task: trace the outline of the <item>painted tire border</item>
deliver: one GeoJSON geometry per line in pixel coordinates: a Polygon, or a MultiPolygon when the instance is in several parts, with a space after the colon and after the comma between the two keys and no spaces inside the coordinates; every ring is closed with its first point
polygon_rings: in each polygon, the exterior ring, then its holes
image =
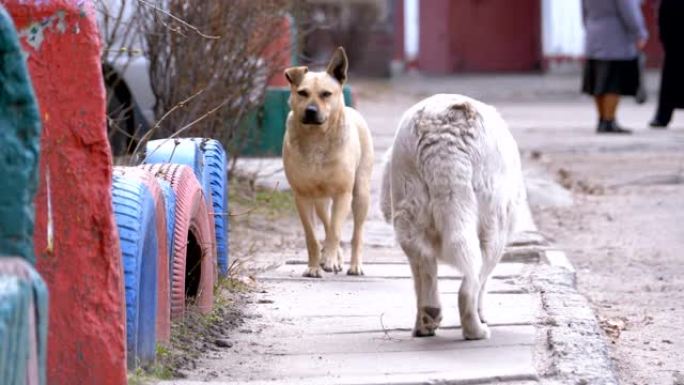
{"type": "Polygon", "coordinates": [[[113,205],[121,246],[121,260],[123,265],[125,286],[128,368],[133,369],[141,363],[153,362],[156,354],[156,338],[158,290],[157,263],[158,253],[156,206],[153,196],[142,181],[114,175],[112,189],[113,205]]]}
{"type": "Polygon", "coordinates": [[[164,163],[166,164],[147,164],[140,167],[169,182],[176,196],[173,257],[171,282],[171,319],[183,318],[185,313],[186,265],[187,239],[191,231],[202,248],[201,263],[201,279],[199,285],[199,293],[197,299],[197,306],[200,312],[205,314],[211,311],[213,306],[213,290],[217,274],[216,269],[216,251],[213,219],[208,210],[201,187],[191,168],[185,165],[164,163]]]}
{"type": "Polygon", "coordinates": [[[170,288],[169,265],[170,258],[167,219],[169,212],[167,208],[166,196],[160,183],[152,174],[137,167],[132,167],[114,166],[113,173],[115,177],[128,178],[141,182],[148,190],[151,194],[155,204],[155,212],[157,244],[157,309],[156,328],[157,342],[166,344],[170,343],[171,332],[170,313],[170,288]]]}

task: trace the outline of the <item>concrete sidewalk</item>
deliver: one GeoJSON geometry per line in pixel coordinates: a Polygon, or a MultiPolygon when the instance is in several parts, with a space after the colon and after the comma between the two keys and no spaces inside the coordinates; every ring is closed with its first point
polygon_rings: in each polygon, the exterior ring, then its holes
{"type": "MultiPolygon", "coordinates": [[[[433,382],[466,383],[489,381],[534,380],[538,378],[535,362],[536,320],[541,310],[541,298],[535,293],[529,292],[524,277],[527,264],[512,261],[501,264],[495,272],[488,299],[492,339],[467,343],[461,336],[456,303],[460,277],[456,271],[442,268],[440,280],[440,291],[445,308],[443,326],[435,338],[411,338],[411,329],[415,318],[415,302],[410,269],[395,252],[396,262],[371,262],[365,266],[366,278],[329,275],[319,281],[302,278],[303,263],[289,263],[260,277],[263,293],[258,295],[250,312],[258,316],[248,323],[233,340],[240,348],[233,357],[239,361],[220,371],[227,383],[322,384],[396,384],[433,382]]],[[[371,261],[377,252],[385,261],[390,250],[378,248],[367,254],[371,261]]]]}
{"type": "MultiPolygon", "coordinates": [[[[301,278],[307,253],[304,249],[279,255],[284,264],[257,277],[260,291],[245,310],[246,324],[229,338],[234,344],[231,350],[212,354],[200,363],[204,376],[164,383],[189,385],[207,381],[218,384],[617,384],[601,331],[586,299],[575,289],[575,272],[562,251],[556,249],[535,232],[530,218],[529,231],[512,243],[490,282],[486,311],[493,336],[487,341],[463,341],[460,328],[456,299],[461,276],[448,266],[440,266],[440,288],[444,318],[435,338],[411,338],[415,314],[413,284],[406,258],[395,243],[392,228],[382,221],[377,204],[382,155],[391,142],[396,125],[403,111],[421,98],[435,92],[459,92],[475,96],[500,107],[524,153],[568,141],[567,132],[581,130],[593,141],[591,105],[575,93],[576,78],[566,75],[553,77],[525,76],[434,79],[407,79],[403,81],[363,83],[357,90],[361,97],[360,109],[372,128],[376,153],[372,192],[374,202],[365,230],[365,277],[327,274],[320,280],[301,278]]],[[[572,199],[571,194],[523,160],[530,197],[556,205],[572,199]]],[[[240,160],[238,168],[245,172],[259,172],[258,184],[287,189],[280,159],[240,160]]],[[[346,223],[343,239],[349,240],[351,223],[346,223]]],[[[634,135],[639,142],[652,140],[648,135],[634,135]]],[[[345,258],[348,262],[349,246],[345,244],[345,258]]],[[[658,80],[650,76],[650,84],[658,80]]],[[[623,138],[614,138],[635,145],[623,138]]]]}
{"type": "MultiPolygon", "coordinates": [[[[440,266],[440,288],[444,318],[435,338],[412,338],[411,332],[415,317],[415,298],[410,270],[405,257],[397,247],[372,244],[366,247],[365,277],[328,274],[319,280],[300,277],[305,265],[304,252],[278,268],[259,275],[259,292],[245,311],[247,321],[231,338],[234,347],[205,360],[200,365],[212,376],[195,379],[218,384],[512,384],[566,383],[604,384],[615,383],[594,316],[586,302],[574,289],[574,273],[561,252],[544,245],[535,234],[528,234],[516,244],[509,246],[502,262],[496,268],[489,285],[486,311],[492,335],[488,341],[463,341],[456,302],[461,275],[449,266],[440,266]]],[[[374,223],[376,239],[382,239],[381,232],[392,240],[391,228],[374,223]]],[[[188,385],[200,382],[184,380],[167,383],[188,385]]]]}

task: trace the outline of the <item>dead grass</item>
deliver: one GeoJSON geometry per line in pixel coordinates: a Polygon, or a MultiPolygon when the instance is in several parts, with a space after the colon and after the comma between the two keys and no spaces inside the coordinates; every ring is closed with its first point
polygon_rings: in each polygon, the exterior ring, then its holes
{"type": "Polygon", "coordinates": [[[250,215],[264,215],[272,219],[296,215],[294,200],[291,192],[275,190],[256,186],[252,177],[239,175],[232,177],[229,192],[229,200],[231,203],[231,220],[250,215]]]}

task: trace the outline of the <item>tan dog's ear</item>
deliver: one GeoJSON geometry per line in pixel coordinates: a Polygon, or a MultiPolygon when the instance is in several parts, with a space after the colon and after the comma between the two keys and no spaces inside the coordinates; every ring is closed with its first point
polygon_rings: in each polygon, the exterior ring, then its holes
{"type": "Polygon", "coordinates": [[[338,47],[334,53],[328,65],[327,69],[327,73],[331,75],[334,78],[342,85],[346,82],[347,76],[348,64],[348,60],[345,51],[343,47],[338,47]]]}
{"type": "Polygon", "coordinates": [[[304,75],[308,72],[308,67],[304,66],[300,66],[296,67],[292,67],[288,68],[284,71],[284,74],[289,83],[294,87],[296,87],[300,84],[303,79],[304,75]]]}

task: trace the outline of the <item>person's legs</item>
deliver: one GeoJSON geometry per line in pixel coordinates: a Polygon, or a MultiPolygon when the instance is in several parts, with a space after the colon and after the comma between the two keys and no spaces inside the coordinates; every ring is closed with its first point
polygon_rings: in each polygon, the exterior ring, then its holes
{"type": "Polygon", "coordinates": [[[620,96],[619,94],[614,94],[611,93],[603,95],[603,103],[602,105],[603,109],[602,113],[603,119],[610,121],[615,121],[615,116],[616,110],[619,102],[620,96]]]}
{"type": "Polygon", "coordinates": [[[603,132],[605,128],[604,107],[603,108],[604,102],[604,95],[594,95],[594,101],[598,117],[597,132],[603,132]]]}
{"type": "Polygon", "coordinates": [[[616,110],[620,99],[620,95],[615,93],[609,93],[602,96],[601,105],[601,114],[602,120],[599,126],[598,132],[627,134],[631,133],[631,131],[618,126],[615,121],[616,110]]]}
{"type": "Polygon", "coordinates": [[[656,115],[653,119],[649,124],[652,128],[666,128],[670,121],[673,115],[674,109],[668,102],[661,99],[658,105],[656,115]]]}
{"type": "Polygon", "coordinates": [[[671,82],[672,73],[671,66],[668,62],[667,48],[665,48],[665,54],[662,72],[661,79],[658,103],[656,114],[652,121],[649,123],[652,128],[666,128],[672,117],[674,111],[674,107],[672,103],[670,94],[672,89],[671,82]]]}
{"type": "Polygon", "coordinates": [[[603,95],[594,95],[594,100],[599,120],[603,120],[604,119],[603,112],[603,99],[604,101],[603,95]]]}

